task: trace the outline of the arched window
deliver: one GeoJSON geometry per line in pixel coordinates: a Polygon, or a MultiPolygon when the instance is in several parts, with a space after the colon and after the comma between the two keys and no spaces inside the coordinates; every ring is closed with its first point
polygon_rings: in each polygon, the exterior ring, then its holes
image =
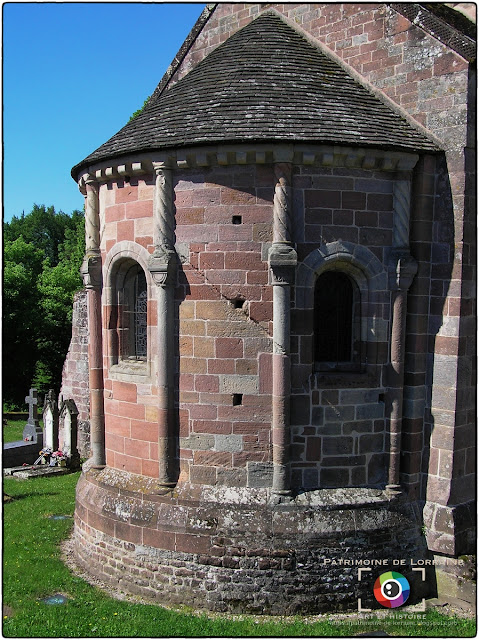
{"type": "Polygon", "coordinates": [[[125,274],[122,286],[118,290],[118,317],[119,351],[120,360],[146,360],[147,356],[147,286],[144,272],[138,264],[134,263],[125,274]]]}
{"type": "Polygon", "coordinates": [[[355,282],[345,273],[341,271],[329,270],[320,275],[316,280],[315,289],[314,315],[315,361],[320,370],[354,370],[360,365],[360,299],[359,290],[355,282]]]}

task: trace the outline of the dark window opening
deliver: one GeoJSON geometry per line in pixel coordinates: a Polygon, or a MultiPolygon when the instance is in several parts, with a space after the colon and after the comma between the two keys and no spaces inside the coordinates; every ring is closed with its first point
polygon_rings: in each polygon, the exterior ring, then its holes
{"type": "Polygon", "coordinates": [[[146,360],[147,356],[147,288],[145,274],[139,265],[133,265],[126,274],[123,287],[119,293],[119,311],[120,355],[121,359],[146,360]]]}
{"type": "Polygon", "coordinates": [[[233,215],[232,218],[232,224],[237,225],[241,224],[242,222],[242,216],[240,215],[233,215]]]}
{"type": "Polygon", "coordinates": [[[341,369],[355,363],[359,364],[359,322],[360,318],[359,309],[359,296],[357,288],[349,276],[339,271],[327,271],[317,278],[315,289],[315,361],[323,366],[319,368],[341,369]]]}
{"type": "Polygon", "coordinates": [[[237,406],[242,405],[243,399],[243,394],[238,393],[234,393],[232,397],[232,402],[233,406],[237,406]]]}

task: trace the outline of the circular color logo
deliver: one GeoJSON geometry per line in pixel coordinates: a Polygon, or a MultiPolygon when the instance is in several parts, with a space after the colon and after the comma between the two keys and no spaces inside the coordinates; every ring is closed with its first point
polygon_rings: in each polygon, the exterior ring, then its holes
{"type": "Polygon", "coordinates": [[[395,608],[403,605],[408,599],[410,592],[410,586],[408,581],[401,573],[390,571],[380,575],[375,582],[374,587],[374,595],[376,599],[382,606],[390,608],[395,608]]]}

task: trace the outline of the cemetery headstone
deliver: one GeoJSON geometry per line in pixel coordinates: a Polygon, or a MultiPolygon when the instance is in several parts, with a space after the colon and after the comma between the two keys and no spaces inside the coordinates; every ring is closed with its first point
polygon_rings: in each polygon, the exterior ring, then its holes
{"type": "Polygon", "coordinates": [[[4,470],[23,466],[24,464],[31,465],[35,462],[38,457],[40,451],[43,447],[43,431],[39,424],[38,415],[38,398],[36,389],[30,389],[30,394],[24,399],[29,408],[28,420],[24,428],[21,441],[5,443],[3,447],[3,457],[2,461],[4,470]]]}
{"type": "Polygon", "coordinates": [[[45,398],[43,412],[44,432],[44,446],[54,451],[58,450],[59,444],[59,415],[56,398],[55,390],[49,390],[45,398]]]}
{"type": "Polygon", "coordinates": [[[80,462],[80,457],[77,444],[78,438],[78,410],[75,403],[72,399],[63,400],[60,412],[60,422],[61,424],[59,440],[60,449],[69,457],[69,466],[72,468],[78,467],[80,462]]]}
{"type": "Polygon", "coordinates": [[[29,406],[29,417],[27,422],[23,431],[23,440],[25,441],[38,443],[42,448],[43,444],[43,431],[39,425],[38,412],[38,397],[36,389],[32,388],[29,394],[25,399],[25,403],[29,406]]]}

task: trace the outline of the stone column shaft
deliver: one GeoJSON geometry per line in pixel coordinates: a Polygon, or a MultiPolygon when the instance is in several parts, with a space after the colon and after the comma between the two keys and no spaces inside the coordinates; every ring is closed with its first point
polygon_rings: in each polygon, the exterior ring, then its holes
{"type": "Polygon", "coordinates": [[[148,268],[157,287],[158,321],[157,333],[158,353],[157,359],[158,367],[158,416],[159,472],[159,481],[167,487],[176,485],[175,471],[177,455],[174,422],[175,418],[174,407],[174,288],[176,280],[176,265],[177,259],[174,247],[175,240],[174,233],[175,224],[173,198],[172,170],[166,163],[154,163],[156,177],[154,199],[154,237],[155,249],[150,259],[148,268]]]}
{"type": "Polygon", "coordinates": [[[406,331],[407,305],[407,293],[417,269],[417,263],[409,254],[401,253],[393,258],[396,265],[395,270],[390,272],[390,281],[393,287],[390,362],[389,380],[390,414],[390,443],[389,450],[388,489],[399,490],[400,462],[402,427],[404,386],[404,370],[406,331]]]}
{"type": "Polygon", "coordinates": [[[291,391],[290,372],[290,286],[294,279],[294,272],[297,261],[297,255],[291,243],[291,173],[292,167],[290,163],[277,163],[274,168],[275,174],[275,191],[273,207],[273,244],[270,250],[269,259],[273,289],[273,382],[272,415],[273,472],[272,490],[274,494],[285,495],[290,494],[290,395],[291,391]]]}
{"type": "Polygon", "coordinates": [[[86,203],[85,218],[86,254],[81,270],[87,294],[89,342],[88,349],[89,369],[90,407],[90,435],[93,466],[104,467],[106,463],[105,446],[104,399],[103,357],[102,338],[101,289],[101,263],[100,240],[99,199],[98,184],[88,177],[86,183],[86,203]]]}

